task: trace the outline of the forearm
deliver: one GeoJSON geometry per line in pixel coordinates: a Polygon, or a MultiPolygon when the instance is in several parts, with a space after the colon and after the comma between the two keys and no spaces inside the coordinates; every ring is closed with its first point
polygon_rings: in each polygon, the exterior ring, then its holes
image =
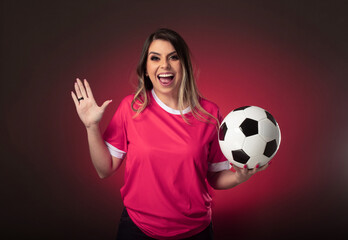
{"type": "Polygon", "coordinates": [[[235,172],[233,172],[229,170],[223,170],[223,171],[211,173],[212,172],[208,173],[208,181],[211,186],[215,189],[219,190],[223,190],[232,188],[242,183],[236,176],[235,172]]]}
{"type": "Polygon", "coordinates": [[[91,159],[94,166],[98,174],[101,178],[104,178],[112,174],[117,168],[113,162],[113,159],[102,137],[101,131],[100,130],[99,125],[94,125],[85,129],[87,129],[87,131],[88,141],[91,159]]]}

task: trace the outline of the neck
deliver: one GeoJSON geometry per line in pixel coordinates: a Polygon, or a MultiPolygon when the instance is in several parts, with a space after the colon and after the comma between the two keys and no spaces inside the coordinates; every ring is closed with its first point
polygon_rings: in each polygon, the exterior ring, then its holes
{"type": "Polygon", "coordinates": [[[167,106],[173,109],[178,110],[179,110],[179,106],[178,95],[176,94],[166,94],[159,92],[154,89],[153,90],[158,98],[167,106]]]}

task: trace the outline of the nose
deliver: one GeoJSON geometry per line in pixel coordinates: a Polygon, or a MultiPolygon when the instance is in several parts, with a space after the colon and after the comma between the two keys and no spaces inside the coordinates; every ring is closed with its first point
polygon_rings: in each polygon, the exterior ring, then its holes
{"type": "Polygon", "coordinates": [[[171,67],[170,63],[168,59],[164,59],[162,63],[161,64],[161,68],[164,69],[170,69],[171,67]]]}

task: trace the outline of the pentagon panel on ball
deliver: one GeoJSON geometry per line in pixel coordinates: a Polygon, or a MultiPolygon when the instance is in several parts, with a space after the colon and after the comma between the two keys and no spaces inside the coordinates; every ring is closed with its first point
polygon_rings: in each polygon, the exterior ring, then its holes
{"type": "Polygon", "coordinates": [[[258,134],[258,122],[252,119],[248,118],[246,118],[242,123],[240,126],[240,128],[244,135],[247,137],[258,134]]]}
{"type": "Polygon", "coordinates": [[[242,168],[246,163],[249,169],[253,168],[258,164],[262,166],[268,163],[275,155],[279,148],[281,137],[280,128],[274,117],[268,112],[262,108],[254,106],[244,106],[231,111],[224,119],[220,126],[219,133],[219,143],[222,152],[229,161],[229,162],[238,167],[242,168]]]}

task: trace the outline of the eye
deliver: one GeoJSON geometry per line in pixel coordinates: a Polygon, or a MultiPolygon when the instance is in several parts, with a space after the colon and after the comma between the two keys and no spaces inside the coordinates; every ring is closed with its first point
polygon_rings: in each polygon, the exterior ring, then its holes
{"type": "Polygon", "coordinates": [[[152,61],[156,61],[160,60],[159,57],[155,56],[151,56],[150,59],[152,61]]]}
{"type": "Polygon", "coordinates": [[[174,60],[179,60],[179,59],[178,55],[173,55],[169,57],[171,58],[169,59],[174,60]]]}

